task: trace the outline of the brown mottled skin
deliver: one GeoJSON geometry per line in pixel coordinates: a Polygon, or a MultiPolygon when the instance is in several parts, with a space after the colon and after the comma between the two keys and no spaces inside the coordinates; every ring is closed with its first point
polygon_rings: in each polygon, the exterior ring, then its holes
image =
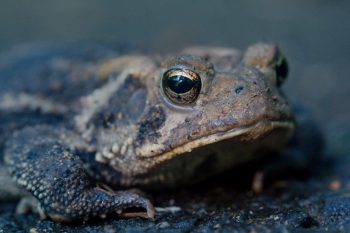
{"type": "Polygon", "coordinates": [[[131,191],[112,191],[121,187],[148,186],[158,187],[189,184],[226,170],[233,166],[267,152],[280,149],[293,131],[294,123],[291,110],[279,88],[287,74],[287,67],[284,59],[275,44],[259,43],[249,47],[243,54],[238,50],[227,48],[192,47],[172,55],[121,55],[103,47],[92,48],[88,47],[40,47],[8,54],[0,58],[0,148],[11,175],[17,183],[31,193],[40,203],[41,212],[57,221],[87,220],[96,217],[122,214],[130,208],[140,207],[145,213],[133,212],[130,216],[154,217],[153,205],[145,198],[131,191]],[[197,78],[190,94],[186,92],[182,100],[179,93],[172,94],[176,100],[169,96],[168,87],[176,89],[171,83],[176,79],[165,74],[170,70],[180,75],[176,78],[197,78]]]}

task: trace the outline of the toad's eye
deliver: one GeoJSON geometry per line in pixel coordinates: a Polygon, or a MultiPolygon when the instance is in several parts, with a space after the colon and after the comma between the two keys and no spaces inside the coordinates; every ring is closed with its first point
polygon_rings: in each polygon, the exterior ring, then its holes
{"type": "Polygon", "coordinates": [[[281,56],[275,67],[276,71],[277,81],[277,85],[279,86],[284,82],[287,77],[288,73],[288,64],[284,56],[281,55],[281,56]]]}
{"type": "Polygon", "coordinates": [[[162,86],[164,93],[170,101],[176,104],[181,105],[187,105],[192,103],[198,98],[201,88],[202,84],[200,76],[194,72],[189,70],[176,68],[177,69],[171,69],[165,72],[162,79],[162,86]]]}

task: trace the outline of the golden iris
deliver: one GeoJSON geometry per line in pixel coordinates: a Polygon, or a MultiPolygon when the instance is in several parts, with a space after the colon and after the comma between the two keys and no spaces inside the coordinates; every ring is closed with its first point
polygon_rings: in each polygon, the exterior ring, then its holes
{"type": "Polygon", "coordinates": [[[198,98],[202,85],[200,77],[198,74],[190,70],[177,68],[168,70],[164,74],[162,80],[162,87],[165,94],[169,100],[176,104],[183,105],[188,105],[194,102],[198,98]]]}

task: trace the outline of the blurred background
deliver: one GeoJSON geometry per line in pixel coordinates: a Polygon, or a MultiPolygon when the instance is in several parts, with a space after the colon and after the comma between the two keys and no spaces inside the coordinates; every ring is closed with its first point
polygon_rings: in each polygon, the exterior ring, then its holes
{"type": "Polygon", "coordinates": [[[290,66],[290,74],[289,79],[284,87],[286,94],[295,105],[301,105],[308,109],[322,128],[330,143],[335,149],[339,146],[344,152],[344,146],[350,150],[350,97],[350,1],[342,0],[266,0],[262,1],[242,0],[194,0],[190,1],[182,0],[173,1],[167,0],[138,1],[134,0],[123,1],[107,0],[102,1],[80,0],[41,1],[37,0],[26,1],[22,0],[15,1],[1,0],[0,17],[0,53],[24,43],[54,41],[77,41],[122,44],[143,49],[150,52],[171,52],[190,45],[204,45],[227,46],[243,49],[252,43],[263,40],[277,42],[288,59],[290,66]]]}

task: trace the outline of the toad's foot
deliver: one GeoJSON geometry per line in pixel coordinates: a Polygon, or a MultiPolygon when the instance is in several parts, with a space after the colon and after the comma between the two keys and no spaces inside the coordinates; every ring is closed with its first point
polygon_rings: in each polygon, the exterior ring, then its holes
{"type": "Polygon", "coordinates": [[[54,129],[46,127],[35,127],[25,129],[15,133],[13,137],[7,142],[5,154],[6,161],[10,168],[11,174],[19,184],[23,186],[39,200],[41,208],[47,216],[56,221],[63,222],[70,222],[76,220],[88,220],[95,217],[99,217],[103,218],[109,215],[121,215],[129,210],[141,209],[146,212],[142,215],[136,212],[132,216],[141,216],[147,218],[154,218],[154,209],[150,201],[132,192],[126,191],[117,192],[99,185],[94,184],[89,177],[82,161],[76,154],[79,153],[72,148],[65,145],[63,140],[55,136],[54,129]]]}

